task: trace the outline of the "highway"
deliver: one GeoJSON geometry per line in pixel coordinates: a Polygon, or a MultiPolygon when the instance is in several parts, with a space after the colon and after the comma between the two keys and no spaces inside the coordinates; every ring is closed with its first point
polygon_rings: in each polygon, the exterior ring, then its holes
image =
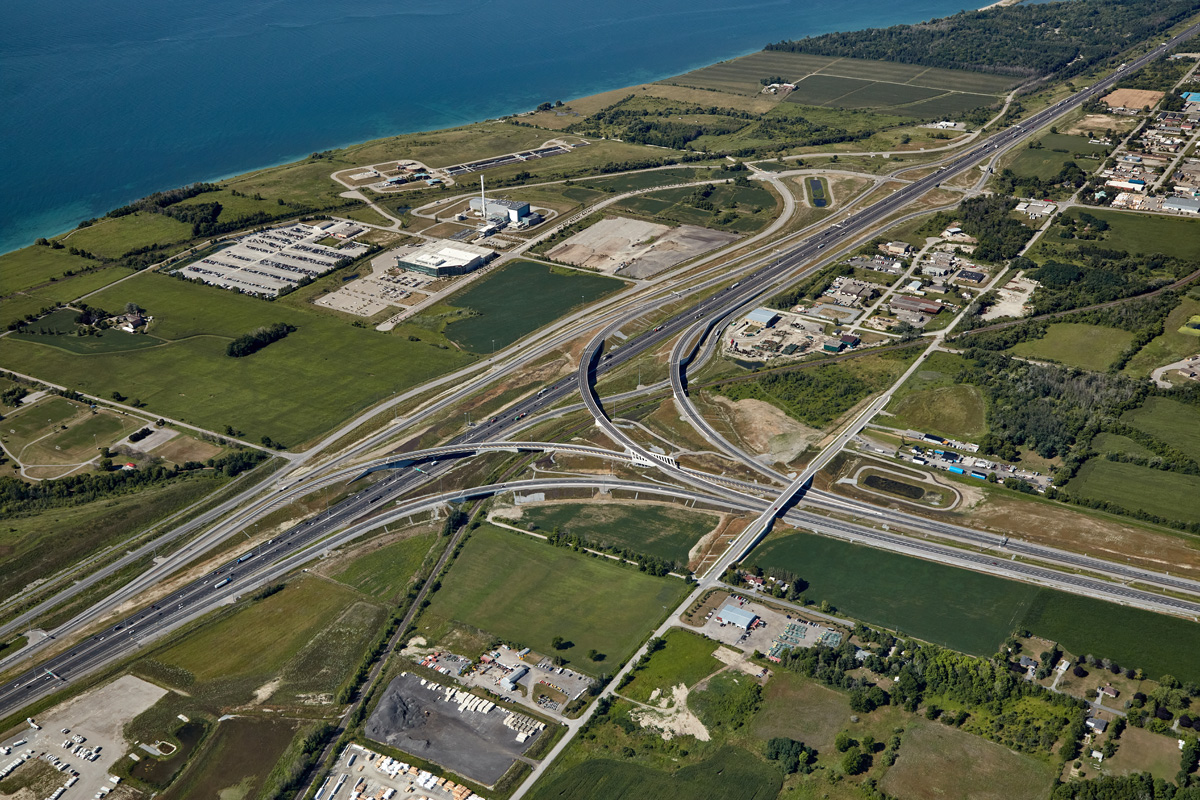
{"type": "MultiPolygon", "coordinates": [[[[1200,614],[1200,604],[1148,592],[1090,576],[1074,574],[830,518],[790,507],[814,470],[806,469],[773,498],[757,497],[746,484],[679,468],[636,444],[609,420],[593,386],[598,377],[677,337],[697,345],[735,312],[828,263],[833,254],[855,244],[914,200],[946,180],[1020,143],[1033,132],[1099,94],[1161,53],[1162,47],[1132,62],[1127,69],[1065,99],[949,160],[939,169],[778,254],[758,258],[730,286],[727,268],[714,267],[685,290],[664,290],[605,313],[603,330],[588,343],[575,374],[557,381],[458,436],[427,459],[404,454],[366,465],[342,466],[345,456],[323,466],[319,473],[287,485],[265,500],[257,487],[220,506],[221,514],[254,496],[237,517],[218,526],[221,532],[191,543],[171,560],[172,569],[196,558],[250,520],[319,486],[389,463],[397,471],[262,545],[239,554],[207,574],[0,687],[0,712],[7,715],[61,687],[62,679],[69,681],[130,654],[139,647],[219,606],[280,578],[327,551],[385,523],[451,503],[507,491],[573,486],[657,493],[759,514],[759,524],[751,527],[704,578],[706,585],[717,581],[727,565],[749,553],[775,517],[820,533],[1044,585],[1061,586],[1091,596],[1192,616],[1200,614]],[[531,415],[544,411],[577,391],[599,427],[636,463],[653,465],[692,489],[605,477],[524,481],[431,494],[392,505],[396,498],[412,492],[451,468],[456,456],[495,450],[554,450],[606,457],[602,448],[501,441],[506,432],[518,430],[531,415]],[[607,340],[621,328],[659,310],[664,302],[711,291],[709,295],[654,328],[608,349],[607,340]],[[356,523],[369,513],[376,518],[356,523]]],[[[1008,543],[1008,553],[1189,592],[1197,591],[1195,581],[1173,585],[1162,576],[1098,560],[1019,543],[1008,543]]],[[[996,537],[889,511],[887,516],[920,531],[935,528],[947,538],[994,549],[996,537]]],[[[512,365],[450,392],[449,399],[461,398],[546,352],[544,341],[512,365]]],[[[127,598],[160,580],[161,571],[153,571],[113,598],[127,598]]],[[[857,513],[852,501],[814,493],[814,502],[857,513]]],[[[396,433],[385,429],[349,452],[362,455],[396,433]]],[[[681,352],[680,384],[673,391],[687,393],[681,352]]],[[[1198,24],[1171,41],[1178,42],[1197,34],[1198,24]]],[[[99,611],[93,607],[85,616],[96,620],[99,611]]],[[[184,525],[190,532],[205,523],[184,525]]]]}

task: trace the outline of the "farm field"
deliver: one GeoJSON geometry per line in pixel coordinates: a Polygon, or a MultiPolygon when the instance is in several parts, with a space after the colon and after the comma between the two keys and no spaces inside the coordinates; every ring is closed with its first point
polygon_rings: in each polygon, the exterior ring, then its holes
{"type": "Polygon", "coordinates": [[[184,771],[161,796],[164,800],[182,800],[200,797],[244,798],[260,796],[267,777],[296,734],[298,723],[291,720],[274,720],[241,716],[218,723],[201,750],[184,771]]]}
{"type": "Polygon", "coordinates": [[[390,601],[395,599],[405,590],[422,563],[437,534],[428,530],[381,547],[356,558],[342,569],[332,574],[332,578],[380,600],[390,601]]]}
{"type": "MultiPolygon", "coordinates": [[[[1087,209],[1087,213],[1108,223],[1109,228],[1100,234],[1100,239],[1083,242],[1068,241],[1064,242],[1053,237],[1044,237],[1035,245],[1033,257],[1040,262],[1044,256],[1058,254],[1069,258],[1079,243],[1126,251],[1134,255],[1162,254],[1190,261],[1200,261],[1200,220],[1158,215],[1135,214],[1105,209],[1087,209]]],[[[1062,213],[1077,220],[1080,209],[1070,209],[1062,213]]]]}
{"type": "Polygon", "coordinates": [[[173,481],[168,484],[143,488],[132,494],[109,497],[75,506],[51,508],[33,513],[8,513],[0,530],[0,592],[8,597],[32,581],[53,575],[103,547],[110,546],[141,530],[156,521],[198,500],[222,486],[225,480],[210,472],[173,481]],[[54,541],[71,541],[71,548],[56,547],[54,541]]]}
{"type": "Polygon", "coordinates": [[[1025,585],[977,573],[810,534],[800,532],[768,537],[746,560],[762,567],[774,566],[793,572],[809,583],[806,595],[816,601],[826,600],[848,616],[914,636],[973,655],[990,655],[1009,633],[1018,626],[1035,590],[1025,585]]]}
{"type": "Polygon", "coordinates": [[[633,680],[619,691],[621,695],[645,703],[656,689],[668,697],[672,688],[680,684],[690,687],[722,668],[723,663],[711,656],[718,646],[712,639],[674,627],[663,638],[664,644],[662,649],[652,655],[645,666],[633,673],[633,680]]]}
{"type": "Polygon", "coordinates": [[[1054,323],[1049,326],[1043,338],[1021,342],[1009,350],[1015,355],[1053,361],[1097,372],[1104,371],[1133,341],[1133,333],[1118,329],[1078,323],[1054,323]]]}
{"type": "Polygon", "coordinates": [[[1142,467],[1134,464],[1111,462],[1101,458],[1093,458],[1082,466],[1066,487],[1072,495],[1106,501],[1131,510],[1139,510],[1171,520],[1187,522],[1200,522],[1200,476],[1187,475],[1142,467]]]}
{"type": "Polygon", "coordinates": [[[698,208],[689,201],[700,187],[682,187],[653,192],[624,200],[614,205],[613,209],[643,216],[654,220],[688,224],[741,233],[754,233],[772,222],[778,201],[771,191],[760,184],[745,186],[717,183],[707,198],[713,210],[698,208]]]}
{"type": "Polygon", "coordinates": [[[491,353],[493,339],[497,349],[505,347],[584,303],[593,301],[626,285],[623,281],[602,276],[590,275],[527,261],[514,261],[472,285],[463,292],[448,298],[445,304],[453,308],[470,310],[474,315],[449,322],[443,331],[447,337],[469,351],[482,354],[491,353]]]}
{"type": "MultiPolygon", "coordinates": [[[[1067,162],[1076,161],[1075,154],[1097,155],[1102,156],[1110,149],[1106,146],[1089,144],[1088,137],[1063,134],[1047,134],[1037,141],[1043,146],[1036,148],[1020,148],[1009,164],[1009,168],[1019,177],[1035,177],[1045,180],[1055,179],[1067,162]]],[[[1095,161],[1079,159],[1083,161],[1079,166],[1089,172],[1097,165],[1095,161]]]]}
{"type": "Polygon", "coordinates": [[[1124,374],[1136,377],[1147,377],[1154,368],[1175,362],[1200,352],[1200,336],[1180,330],[1193,316],[1200,315],[1200,299],[1190,295],[1185,297],[1177,307],[1172,310],[1164,324],[1164,333],[1152,340],[1133,357],[1124,369],[1124,374]]]}
{"type": "Polygon", "coordinates": [[[610,546],[625,547],[637,552],[682,564],[687,564],[689,552],[700,538],[715,528],[719,520],[715,515],[672,506],[641,503],[634,504],[598,503],[557,503],[524,507],[519,525],[541,533],[548,533],[554,530],[582,536],[590,542],[610,546]]]}
{"type": "Polygon", "coordinates": [[[685,797],[691,800],[774,800],[782,785],[781,771],[739,748],[725,747],[705,761],[670,772],[638,764],[604,758],[586,761],[538,784],[530,796],[535,800],[550,800],[554,798],[570,798],[574,800],[638,800],[649,797],[685,797]]]}
{"type": "Polygon", "coordinates": [[[974,800],[1039,800],[1047,796],[1054,781],[1055,768],[1051,765],[958,729],[922,720],[913,722],[904,733],[898,759],[881,782],[880,789],[901,800],[929,800],[933,798],[968,797],[974,800]]]}
{"type": "Polygon", "coordinates": [[[1192,458],[1200,460],[1200,409],[1168,398],[1151,396],[1141,406],[1126,412],[1121,416],[1121,421],[1155,437],[1192,458]]]}
{"type": "Polygon", "coordinates": [[[485,525],[475,530],[422,618],[418,619],[418,627],[436,628],[439,622],[459,622],[544,653],[555,653],[550,641],[557,635],[574,645],[559,652],[574,667],[593,674],[608,671],[623,662],[668,609],[677,604],[688,587],[676,579],[655,578],[604,559],[586,557],[566,548],[557,548],[520,534],[485,525]],[[594,649],[605,656],[603,662],[588,659],[585,654],[594,649]]]}
{"type": "MultiPolygon", "coordinates": [[[[786,97],[789,101],[822,106],[845,95],[848,108],[888,108],[940,95],[953,99],[959,109],[997,102],[998,96],[1016,83],[1013,78],[983,73],[929,68],[901,63],[830,57],[778,51],[763,51],[713,65],[660,82],[744,95],[761,95],[760,79],[766,75],[777,75],[797,84],[797,90],[786,97]],[[857,100],[849,93],[869,88],[870,92],[857,100]],[[961,99],[954,99],[954,93],[964,93],[970,93],[961,99]]],[[[927,106],[918,115],[937,114],[927,106]]]]}
{"type": "Polygon", "coordinates": [[[1099,453],[1124,453],[1140,457],[1149,458],[1154,457],[1154,453],[1131,438],[1106,432],[1101,432],[1092,439],[1092,448],[1099,453]]]}
{"type": "Polygon", "coordinates": [[[354,604],[364,605],[355,591],[313,578],[305,578],[262,600],[253,602],[221,617],[148,657],[149,661],[141,661],[135,667],[174,685],[201,701],[221,706],[247,702],[256,689],[296,664],[316,658],[322,660],[328,681],[323,691],[332,692],[352,672],[362,652],[338,652],[327,661],[310,646],[325,631],[345,627],[351,620],[341,621],[354,604]]]}
{"type": "Polygon", "coordinates": [[[470,355],[436,346],[442,339],[427,332],[421,342],[356,328],[320,313],[184,282],[158,274],[143,274],[102,292],[90,302],[103,308],[123,308],[126,302],[136,302],[154,316],[153,335],[167,341],[166,345],[131,351],[86,354],[68,353],[56,347],[6,337],[0,344],[0,360],[13,369],[105,398],[115,391],[144,401],[150,414],[158,413],[219,432],[231,424],[253,441],[264,435],[290,446],[299,445],[390,394],[470,362],[470,355]],[[296,332],[251,356],[234,359],[224,353],[230,339],[280,320],[297,326],[296,332]]]}

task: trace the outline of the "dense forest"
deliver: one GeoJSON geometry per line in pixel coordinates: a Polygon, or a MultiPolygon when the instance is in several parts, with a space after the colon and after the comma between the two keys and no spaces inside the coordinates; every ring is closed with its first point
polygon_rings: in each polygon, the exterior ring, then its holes
{"type": "Polygon", "coordinates": [[[932,67],[983,71],[1035,78],[1056,73],[1062,78],[1081,73],[1096,64],[1120,54],[1132,44],[1153,38],[1200,10],[1200,0],[1076,0],[1072,2],[1029,4],[965,12],[919,24],[827,34],[769,45],[765,49],[902,62],[932,67]]]}
{"type": "Polygon", "coordinates": [[[1018,203],[1015,199],[996,195],[967,198],[954,212],[941,212],[921,229],[932,236],[956,222],[966,233],[977,239],[978,244],[973,253],[974,257],[985,261],[998,262],[1013,258],[1017,255],[1033,235],[1034,231],[1012,217],[1011,213],[1018,203]]]}

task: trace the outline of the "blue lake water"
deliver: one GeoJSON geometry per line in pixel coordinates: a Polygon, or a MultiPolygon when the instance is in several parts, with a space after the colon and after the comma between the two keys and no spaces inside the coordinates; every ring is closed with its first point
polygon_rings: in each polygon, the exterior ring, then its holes
{"type": "Polygon", "coordinates": [[[440,128],[529,109],[541,102],[569,98],[661,78],[759,49],[768,42],[831,31],[919,21],[961,11],[961,0],[844,0],[838,3],[785,0],[607,0],[543,2],[392,0],[208,0],[204,2],[125,0],[8,0],[0,40],[0,253],[21,246],[153,191],[289,161],[315,151],[397,133],[440,128]]]}

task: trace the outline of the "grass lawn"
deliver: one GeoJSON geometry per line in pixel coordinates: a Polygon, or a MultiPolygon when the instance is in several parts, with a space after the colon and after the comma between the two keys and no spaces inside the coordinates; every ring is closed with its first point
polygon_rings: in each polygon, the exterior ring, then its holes
{"type": "Polygon", "coordinates": [[[474,315],[452,321],[445,326],[445,335],[468,351],[489,355],[494,340],[496,349],[502,348],[558,318],[567,312],[605,296],[626,285],[623,281],[607,277],[582,273],[527,261],[514,261],[472,285],[464,291],[447,299],[446,305],[459,309],[468,309],[474,315]]]}
{"type": "Polygon", "coordinates": [[[205,626],[154,656],[158,662],[184,670],[199,684],[247,677],[262,683],[275,675],[319,633],[342,615],[358,598],[353,590],[313,578],[305,578],[262,600],[250,604],[205,626]]]}
{"type": "Polygon", "coordinates": [[[1075,159],[1075,153],[1103,155],[1109,149],[1105,146],[1089,144],[1088,137],[1062,134],[1048,134],[1039,140],[1043,146],[1039,148],[1021,148],[1009,166],[1015,174],[1021,177],[1035,177],[1045,180],[1050,180],[1056,178],[1065,164],[1074,160],[1086,171],[1091,171],[1089,164],[1095,167],[1095,162],[1083,158],[1075,159]]]}
{"type": "Polygon", "coordinates": [[[1054,781],[1055,769],[1050,764],[1012,751],[1000,745],[943,724],[921,720],[913,723],[904,733],[897,761],[888,771],[879,788],[900,800],[944,800],[948,798],[970,798],[974,800],[1039,800],[1046,797],[1054,781]]]}
{"type": "Polygon", "coordinates": [[[1015,355],[1038,359],[1049,360],[1093,371],[1103,371],[1131,344],[1133,333],[1118,329],[1078,323],[1056,323],[1049,326],[1043,338],[1021,342],[1009,350],[1015,355]]]}
{"type": "MultiPolygon", "coordinates": [[[[1200,261],[1200,220],[1166,216],[1139,214],[1098,208],[1085,210],[1091,215],[1107,222],[1109,226],[1098,241],[1078,242],[1118,250],[1123,250],[1135,255],[1159,254],[1176,257],[1190,261],[1200,261]]],[[[1065,242],[1060,245],[1054,243],[1054,239],[1042,238],[1036,248],[1053,251],[1066,250],[1068,256],[1074,251],[1076,242],[1065,242]]],[[[1078,208],[1063,212],[1077,219],[1078,208]]]]}
{"type": "Polygon", "coordinates": [[[109,446],[143,426],[143,420],[125,415],[120,415],[106,411],[100,411],[94,414],[88,413],[72,422],[65,431],[60,431],[39,440],[28,447],[19,455],[24,464],[75,464],[85,462],[99,455],[98,448],[109,446]]]}
{"type": "Polygon", "coordinates": [[[1154,368],[1172,363],[1200,352],[1200,338],[1192,333],[1181,332],[1181,328],[1195,315],[1200,315],[1200,299],[1185,297],[1182,301],[1170,314],[1164,324],[1164,333],[1152,340],[1132,358],[1124,370],[1125,374],[1136,377],[1147,377],[1154,368]]]}
{"type": "Polygon", "coordinates": [[[658,688],[663,695],[669,696],[672,688],[680,684],[691,687],[721,668],[723,664],[711,655],[719,645],[711,639],[682,629],[673,628],[664,637],[664,647],[652,655],[645,666],[633,673],[634,679],[619,692],[624,696],[642,702],[650,702],[650,696],[658,688]]]}
{"type": "Polygon", "coordinates": [[[707,760],[677,770],[671,773],[634,763],[604,759],[585,761],[537,785],[531,795],[534,800],[550,800],[554,798],[568,798],[572,800],[641,800],[645,798],[687,798],[691,800],[774,800],[782,787],[782,776],[777,768],[738,748],[726,747],[707,760]]]}
{"type": "Polygon", "coordinates": [[[267,777],[294,737],[299,724],[293,720],[265,719],[241,716],[217,723],[216,729],[205,743],[202,750],[191,762],[188,767],[161,797],[165,800],[181,800],[185,798],[218,797],[224,800],[238,800],[258,796],[267,777]]]}
{"type": "Polygon", "coordinates": [[[9,335],[11,339],[52,346],[71,353],[83,355],[120,352],[164,345],[166,341],[151,335],[132,333],[113,328],[106,329],[94,335],[77,336],[77,332],[83,329],[74,322],[79,312],[65,309],[54,312],[39,320],[24,331],[9,335]]]}
{"type": "Polygon", "coordinates": [[[1066,487],[1070,493],[1081,497],[1105,500],[1132,510],[1141,510],[1168,519],[1186,522],[1200,522],[1200,476],[1186,475],[1147,468],[1132,464],[1112,462],[1102,458],[1093,458],[1083,465],[1066,487]]]}
{"type": "Polygon", "coordinates": [[[1121,417],[1121,421],[1155,437],[1194,459],[1200,459],[1200,409],[1164,397],[1148,397],[1142,406],[1124,413],[1121,417]]]}
{"type": "Polygon", "coordinates": [[[805,594],[812,600],[827,600],[846,615],[974,655],[991,655],[1003,639],[1018,626],[1036,590],[1020,583],[807,533],[791,533],[769,537],[746,561],[764,567],[775,566],[794,572],[810,584],[805,594]]]}
{"type": "Polygon", "coordinates": [[[604,559],[585,556],[568,549],[553,547],[527,536],[483,524],[472,535],[433,598],[424,625],[431,627],[435,620],[459,622],[544,653],[555,653],[550,641],[557,635],[574,644],[559,653],[577,668],[594,674],[615,671],[665,614],[680,601],[687,587],[677,579],[655,578],[604,559]],[[589,660],[585,655],[591,648],[606,656],[602,662],[589,660]]]}
{"type": "Polygon", "coordinates": [[[1103,762],[1105,775],[1125,775],[1137,772],[1148,772],[1156,778],[1173,782],[1179,770],[1180,764],[1180,753],[1176,738],[1153,733],[1143,729],[1128,726],[1117,741],[1118,745],[1116,754],[1103,762]]]}
{"type": "Polygon", "coordinates": [[[471,356],[439,345],[442,337],[426,333],[423,341],[356,328],[319,312],[261,300],[156,274],[143,274],[98,294],[91,304],[107,308],[121,308],[129,301],[136,302],[154,316],[153,335],[167,341],[166,345],[125,352],[78,354],[30,341],[0,339],[0,360],[8,367],[102,397],[116,391],[147,403],[150,413],[159,413],[219,432],[230,424],[254,441],[265,435],[292,447],[305,442],[392,393],[468,363],[471,356]],[[224,353],[229,340],[279,320],[297,326],[296,332],[247,358],[230,358],[224,353]]]}
{"type": "Polygon", "coordinates": [[[381,547],[355,559],[340,571],[331,575],[333,579],[349,585],[364,593],[382,600],[394,600],[405,590],[422,563],[437,535],[432,532],[425,532],[381,547]]]}
{"type": "Polygon", "coordinates": [[[0,427],[0,439],[11,453],[18,453],[31,442],[48,434],[65,423],[77,418],[82,418],[87,411],[87,406],[58,396],[48,396],[32,404],[25,403],[16,411],[6,416],[0,427]]]}
{"type": "Polygon", "coordinates": [[[533,530],[533,524],[539,532],[548,533],[557,528],[562,532],[579,535],[594,543],[628,548],[634,551],[681,564],[687,563],[690,550],[700,538],[717,527],[718,518],[711,514],[688,510],[679,507],[640,503],[634,504],[598,503],[561,503],[524,508],[519,525],[533,530]]]}

